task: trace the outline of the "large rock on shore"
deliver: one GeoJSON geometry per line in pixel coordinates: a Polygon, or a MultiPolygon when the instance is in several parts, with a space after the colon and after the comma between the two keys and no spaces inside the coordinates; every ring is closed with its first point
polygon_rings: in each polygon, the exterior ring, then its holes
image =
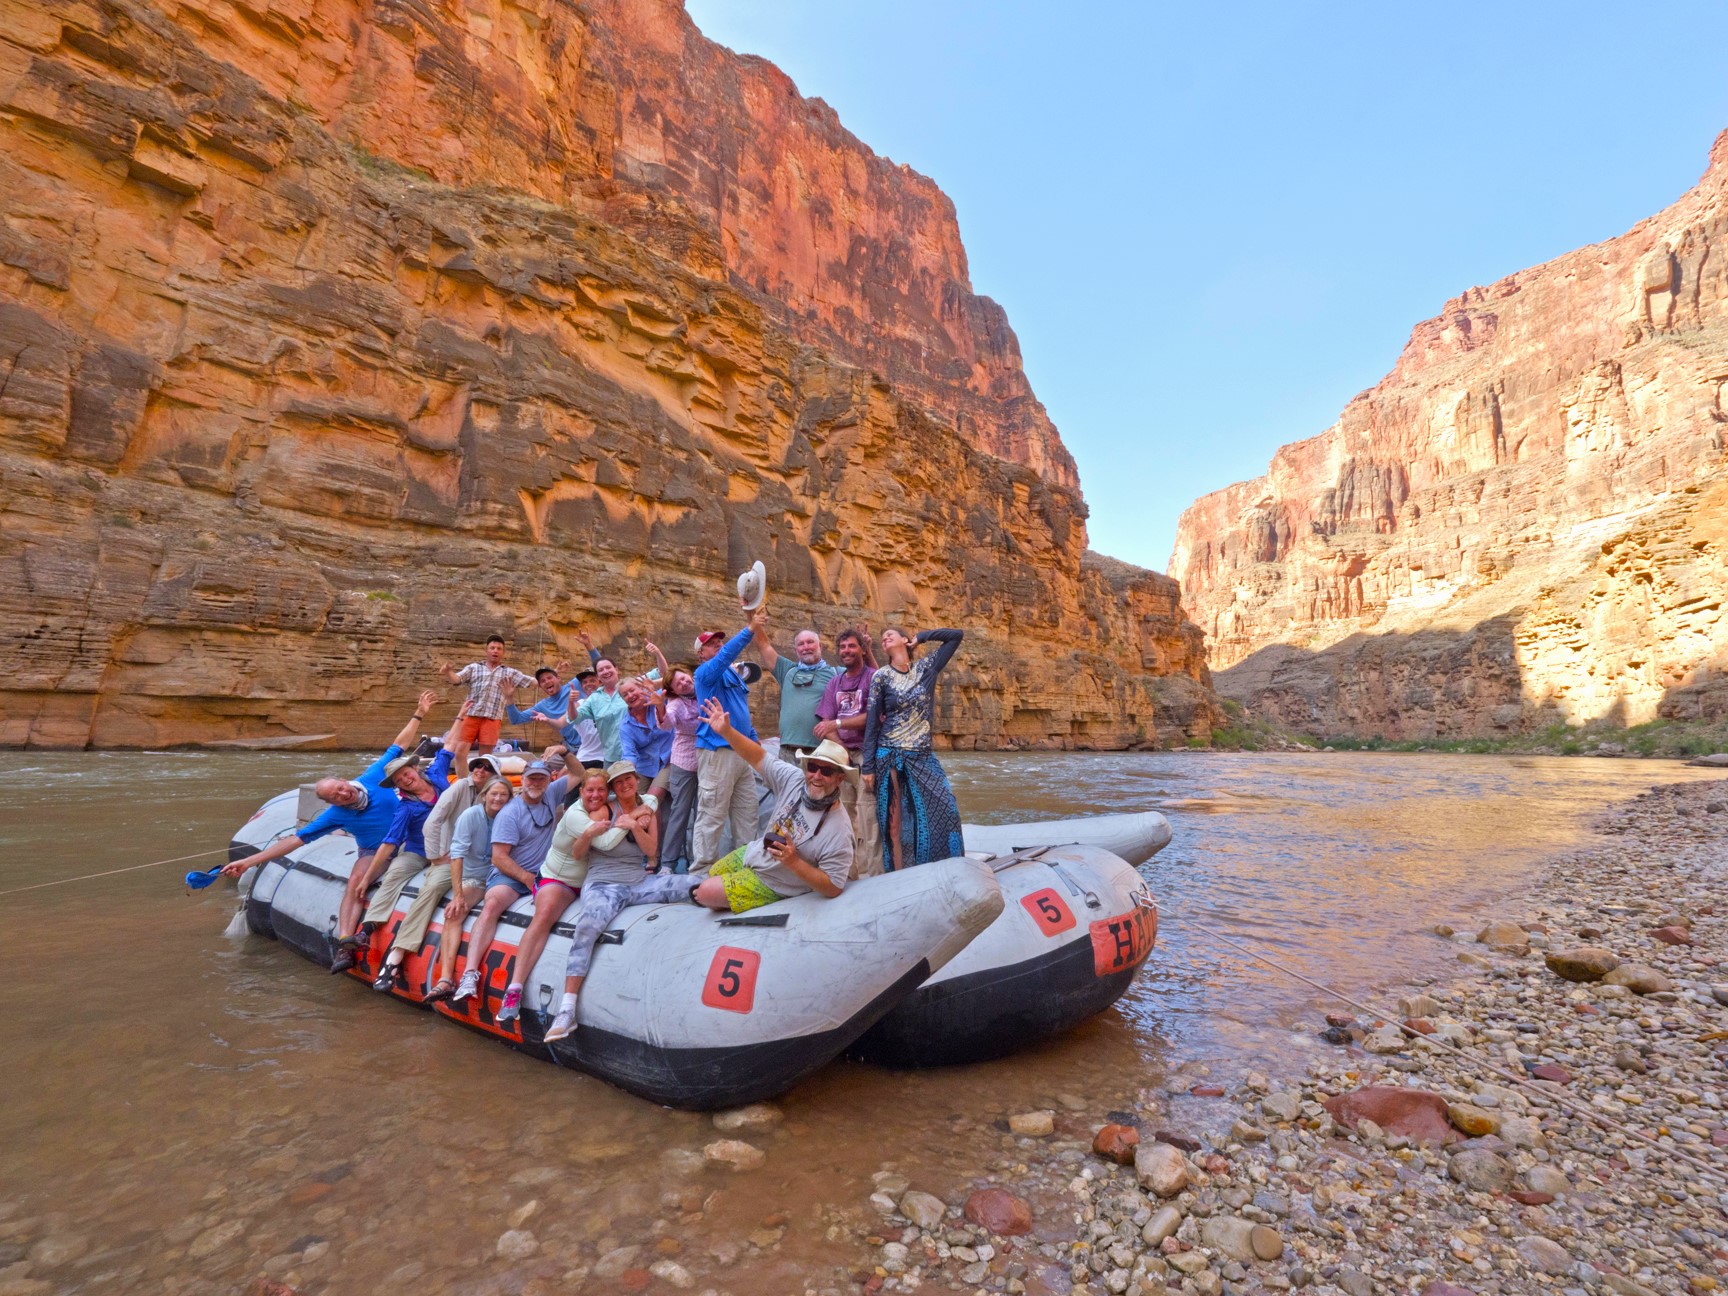
{"type": "Polygon", "coordinates": [[[1599,981],[1622,962],[1615,953],[1605,948],[1594,946],[1582,946],[1559,951],[1551,950],[1544,953],[1546,966],[1562,979],[1581,983],[1599,981]]]}
{"type": "Polygon", "coordinates": [[[1419,1143],[1446,1143],[1457,1137],[1452,1128],[1446,1100],[1437,1094],[1420,1090],[1393,1086],[1371,1085],[1325,1099],[1323,1105],[1337,1123],[1353,1129],[1364,1120],[1370,1121],[1386,1133],[1406,1138],[1419,1143]]]}
{"type": "MultiPolygon", "coordinates": [[[[634,670],[652,638],[677,660],[698,629],[740,625],[732,574],[760,558],[782,632],[811,623],[829,635],[858,618],[967,628],[936,717],[942,742],[960,746],[1120,746],[1206,737],[1214,711],[1198,630],[1182,616],[1175,581],[1089,553],[1074,465],[1028,383],[1001,307],[972,291],[953,206],[931,181],[872,153],[773,66],[706,41],[675,0],[615,0],[491,9],[341,0],[255,12],[206,0],[0,0],[0,619],[18,631],[0,694],[0,745],[117,746],[334,733],[330,747],[382,744],[441,659],[468,660],[490,632],[509,636],[517,666],[579,655],[578,628],[634,670]]],[[[774,690],[757,692],[771,727],[774,690]]]]}
{"type": "Polygon", "coordinates": [[[1463,293],[1415,328],[1391,373],[1344,408],[1334,426],[1278,449],[1266,474],[1199,498],[1183,515],[1168,570],[1181,581],[1186,606],[1205,631],[1220,691],[1306,734],[1374,734],[1400,740],[1532,733],[1554,722],[1716,719],[1728,714],[1728,619],[1719,614],[1728,576],[1728,460],[1724,456],[1722,377],[1728,362],[1728,132],[1715,141],[1703,179],[1671,206],[1620,235],[1463,293]]]}
{"type": "Polygon", "coordinates": [[[1137,1182],[1143,1188],[1159,1197],[1168,1198],[1180,1193],[1194,1178],[1186,1158],[1179,1149],[1163,1142],[1140,1143],[1135,1152],[1134,1163],[1137,1182]]]}

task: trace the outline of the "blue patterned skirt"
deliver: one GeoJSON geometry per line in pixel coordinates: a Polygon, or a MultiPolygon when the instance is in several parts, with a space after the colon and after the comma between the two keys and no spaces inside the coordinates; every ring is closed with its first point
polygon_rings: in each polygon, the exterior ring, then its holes
{"type": "Polygon", "coordinates": [[[896,870],[895,847],[899,846],[900,866],[906,867],[960,855],[964,851],[959,811],[952,789],[942,766],[932,751],[879,748],[875,754],[877,811],[881,832],[884,871],[896,870]]]}

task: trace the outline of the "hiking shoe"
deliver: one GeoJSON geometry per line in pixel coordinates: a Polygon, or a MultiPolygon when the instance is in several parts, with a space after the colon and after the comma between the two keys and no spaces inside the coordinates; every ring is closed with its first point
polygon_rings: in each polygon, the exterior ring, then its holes
{"type": "Polygon", "coordinates": [[[470,970],[464,972],[452,997],[452,1003],[458,1003],[472,997],[478,993],[479,983],[478,971],[470,970]]]}
{"type": "Polygon", "coordinates": [[[352,952],[344,951],[337,954],[329,970],[332,975],[343,973],[354,967],[357,961],[352,952]]]}
{"type": "Polygon", "coordinates": [[[576,1007],[561,1009],[547,1029],[543,1038],[547,1043],[563,1039],[573,1034],[576,1029],[576,1007]]]}
{"type": "Polygon", "coordinates": [[[372,988],[376,991],[383,993],[388,993],[396,989],[401,982],[400,965],[393,965],[386,963],[380,970],[377,976],[372,983],[372,988]]]}
{"type": "Polygon", "coordinates": [[[501,1007],[495,1019],[497,1024],[504,1025],[514,1022],[519,1016],[522,998],[522,988],[512,988],[507,991],[501,1007]]]}

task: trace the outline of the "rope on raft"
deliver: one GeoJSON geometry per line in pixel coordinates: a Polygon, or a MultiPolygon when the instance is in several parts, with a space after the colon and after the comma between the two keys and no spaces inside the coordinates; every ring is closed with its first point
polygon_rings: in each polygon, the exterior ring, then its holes
{"type": "Polygon", "coordinates": [[[226,854],[228,847],[224,846],[196,853],[108,871],[36,884],[0,892],[0,897],[13,895],[44,888],[91,880],[169,864],[202,858],[217,854],[226,854]]]}

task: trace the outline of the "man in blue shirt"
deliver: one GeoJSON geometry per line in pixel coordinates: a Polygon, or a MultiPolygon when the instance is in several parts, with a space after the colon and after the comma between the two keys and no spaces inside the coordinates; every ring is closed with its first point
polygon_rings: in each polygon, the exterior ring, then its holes
{"type": "MultiPolygon", "coordinates": [[[[399,808],[371,861],[362,890],[376,886],[358,931],[339,940],[340,951],[355,956],[369,944],[372,934],[387,921],[408,882],[428,869],[423,826],[449,781],[449,769],[454,753],[456,734],[454,729],[423,774],[414,753],[402,754],[385,766],[384,782],[398,792],[399,808]]],[[[381,966],[373,988],[385,993],[396,987],[402,957],[398,956],[381,966]]]]}
{"type": "MultiPolygon", "coordinates": [[[[404,748],[417,743],[420,724],[438,698],[432,690],[421,693],[418,708],[391,745],[356,779],[329,777],[316,781],[313,793],[330,806],[296,832],[278,840],[257,853],[231,862],[223,870],[224,875],[238,878],[251,869],[284,856],[331,833],[341,831],[355,838],[358,858],[350,877],[350,886],[357,886],[395,817],[400,802],[396,791],[383,785],[386,767],[403,754],[404,748]]],[[[356,904],[353,912],[357,919],[361,906],[356,904]]]]}
{"type": "MultiPolygon", "coordinates": [[[[748,843],[755,835],[758,813],[758,799],[751,767],[703,719],[696,735],[698,794],[692,845],[692,869],[705,869],[721,856],[722,838],[729,828],[733,846],[748,843]]],[[[694,647],[700,663],[694,673],[698,706],[705,708],[710,699],[720,702],[734,730],[753,740],[757,736],[750,718],[748,687],[732,666],[766,621],[765,605],[750,613],[750,623],[722,645],[719,632],[709,631],[699,636],[694,647]]]]}

